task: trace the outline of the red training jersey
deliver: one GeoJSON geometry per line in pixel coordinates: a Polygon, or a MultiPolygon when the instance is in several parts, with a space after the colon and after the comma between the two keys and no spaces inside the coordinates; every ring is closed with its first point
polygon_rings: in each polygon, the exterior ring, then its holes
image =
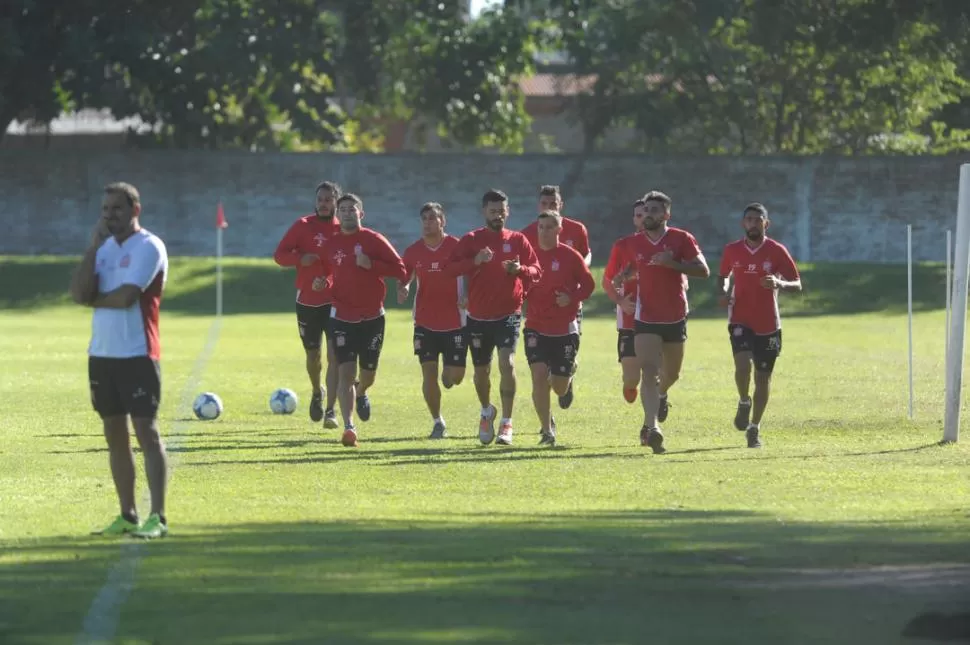
{"type": "Polygon", "coordinates": [[[345,322],[358,322],[383,316],[386,287],[383,278],[387,277],[403,281],[407,275],[403,261],[388,240],[381,234],[366,227],[350,234],[339,233],[328,240],[321,249],[324,265],[332,277],[332,317],[345,322]],[[367,256],[371,262],[370,269],[358,266],[357,257],[359,253],[367,256]]]}
{"type": "Polygon", "coordinates": [[[759,335],[771,334],[781,328],[777,289],[764,288],[760,283],[765,276],[774,275],[788,281],[799,280],[799,272],[788,250],[783,244],[766,237],[759,246],[753,248],[747,244],[745,239],[738,240],[725,246],[720,265],[719,276],[723,278],[733,276],[733,297],[728,316],[730,323],[743,325],[759,335]]]}
{"type": "MultiPolygon", "coordinates": [[[[561,243],[572,248],[578,252],[584,260],[589,256],[590,250],[588,232],[584,224],[577,220],[563,217],[559,238],[561,243]]],[[[534,249],[538,249],[538,220],[534,220],[521,231],[524,234],[534,249]]]]}
{"type": "Polygon", "coordinates": [[[683,273],[658,264],[650,264],[655,255],[668,251],[672,253],[673,260],[679,262],[689,262],[698,258],[701,254],[701,250],[694,236],[682,229],[669,227],[659,239],[654,241],[646,234],[631,236],[630,251],[633,255],[637,273],[637,290],[635,320],[644,323],[667,324],[679,322],[685,319],[689,310],[687,300],[687,288],[683,273]]]}
{"type": "Polygon", "coordinates": [[[274,260],[281,267],[296,267],[297,271],[295,283],[297,291],[296,302],[309,306],[320,306],[331,303],[331,282],[322,262],[318,260],[308,266],[301,265],[301,258],[307,254],[321,255],[324,244],[332,237],[339,234],[339,223],[336,217],[325,219],[313,214],[298,219],[287,231],[279,243],[274,254],[274,260]]]}
{"type": "Polygon", "coordinates": [[[452,252],[459,242],[457,237],[447,234],[436,247],[430,247],[423,240],[419,240],[407,248],[402,256],[407,274],[405,281],[413,275],[416,283],[414,297],[413,316],[415,325],[434,331],[451,331],[462,328],[465,323],[464,311],[458,306],[461,295],[461,276],[448,275],[443,270],[452,252]]]}
{"type": "Polygon", "coordinates": [[[537,246],[536,251],[542,271],[541,279],[529,290],[527,297],[527,313],[525,327],[536,331],[543,335],[558,336],[579,332],[577,317],[581,303],[591,295],[595,287],[595,282],[589,269],[585,264],[585,259],[574,249],[560,242],[555,248],[546,251],[537,246]],[[557,295],[560,291],[570,296],[570,303],[563,308],[557,304],[557,295]]]}
{"type": "Polygon", "coordinates": [[[507,229],[497,232],[484,227],[470,232],[461,238],[452,253],[446,271],[453,276],[468,275],[468,315],[478,320],[497,320],[520,312],[525,293],[541,277],[541,270],[533,247],[522,233],[507,229]],[[507,260],[517,260],[521,268],[520,274],[514,276],[507,273],[502,263],[507,260]],[[493,253],[492,259],[475,266],[474,259],[479,252],[488,247],[493,253]]]}
{"type": "MultiPolygon", "coordinates": [[[[612,247],[608,262],[604,271],[604,278],[611,281],[616,275],[620,273],[629,265],[634,263],[635,254],[631,253],[632,238],[638,234],[634,233],[617,240],[612,247]]],[[[616,310],[617,330],[634,330],[634,315],[625,313],[618,304],[616,310]]],[[[620,296],[631,295],[636,296],[637,285],[636,272],[619,287],[618,292],[620,296]]]]}

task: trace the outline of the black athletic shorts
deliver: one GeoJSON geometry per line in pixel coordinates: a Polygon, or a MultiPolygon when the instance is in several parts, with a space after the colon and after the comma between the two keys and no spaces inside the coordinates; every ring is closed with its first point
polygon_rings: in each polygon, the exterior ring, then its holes
{"type": "Polygon", "coordinates": [[[373,319],[356,322],[347,322],[331,317],[330,329],[334,347],[334,351],[338,364],[359,361],[360,369],[373,371],[377,369],[384,338],[385,324],[385,317],[382,315],[373,319]]]}
{"type": "Polygon", "coordinates": [[[521,314],[516,313],[497,320],[477,320],[469,316],[467,320],[466,328],[468,335],[473,365],[478,366],[488,365],[491,361],[494,348],[515,350],[520,333],[521,319],[521,314]]]}
{"type": "Polygon", "coordinates": [[[674,323],[644,323],[639,320],[635,321],[635,334],[652,334],[660,336],[664,343],[682,343],[686,341],[687,337],[687,322],[685,318],[684,320],[674,323]]]}
{"type": "Polygon", "coordinates": [[[524,331],[526,357],[529,365],[536,363],[545,363],[552,374],[559,376],[568,376],[572,374],[579,342],[579,333],[557,336],[545,335],[527,327],[524,331]]]}
{"type": "Polygon", "coordinates": [[[758,371],[771,373],[782,348],[782,336],[781,328],[769,334],[760,335],[756,334],[748,327],[738,324],[729,324],[728,327],[733,354],[746,351],[752,352],[755,369],[758,371]]]}
{"type": "Polygon", "coordinates": [[[92,404],[96,412],[103,418],[128,415],[134,418],[156,418],[161,399],[161,375],[159,362],[147,356],[123,358],[92,357],[88,360],[89,384],[92,404]]]}
{"type": "Polygon", "coordinates": [[[618,362],[621,362],[625,358],[636,358],[635,347],[635,334],[634,330],[624,329],[620,329],[618,332],[617,346],[618,362]]]}
{"type": "Polygon", "coordinates": [[[321,348],[324,336],[329,340],[331,336],[330,331],[331,311],[332,307],[330,304],[318,306],[309,306],[297,302],[296,307],[296,312],[299,332],[304,348],[310,350],[321,348]]]}
{"type": "Polygon", "coordinates": [[[465,328],[448,331],[435,331],[419,326],[415,326],[413,336],[414,354],[419,357],[419,362],[437,362],[440,353],[443,365],[458,367],[466,367],[468,350],[467,333],[465,328]]]}

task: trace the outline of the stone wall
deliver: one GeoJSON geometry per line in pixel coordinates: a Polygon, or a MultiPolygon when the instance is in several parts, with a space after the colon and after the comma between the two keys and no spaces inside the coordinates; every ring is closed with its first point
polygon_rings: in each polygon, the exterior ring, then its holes
{"type": "Polygon", "coordinates": [[[448,230],[458,235],[480,225],[480,196],[491,186],[510,194],[513,227],[522,228],[535,214],[537,186],[577,178],[566,196],[566,214],[582,219],[590,229],[595,262],[604,263],[612,241],[632,229],[630,203],[649,189],[661,189],[673,197],[673,224],[691,230],[710,255],[717,255],[722,245],[740,235],[740,211],[748,201],[764,201],[772,215],[772,235],[789,246],[798,261],[855,261],[906,262],[906,223],[912,223],[916,260],[943,260],[945,229],[955,227],[960,157],[767,158],[666,158],[614,155],[589,157],[581,166],[579,157],[556,155],[499,156],[482,154],[388,155],[278,154],[188,151],[105,152],[0,150],[0,254],[75,254],[82,251],[99,210],[103,184],[119,179],[135,184],[143,195],[143,225],[164,237],[171,255],[214,255],[216,204],[222,200],[230,226],[225,235],[225,253],[240,256],[271,256],[279,237],[296,217],[312,211],[314,185],[322,179],[333,179],[363,197],[368,225],[384,233],[400,250],[420,235],[418,209],[424,201],[440,201],[448,210],[448,230]]]}

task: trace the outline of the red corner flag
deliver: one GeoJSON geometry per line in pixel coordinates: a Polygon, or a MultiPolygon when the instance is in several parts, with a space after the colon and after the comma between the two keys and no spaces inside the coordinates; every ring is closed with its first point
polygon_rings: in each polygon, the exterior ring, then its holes
{"type": "Polygon", "coordinates": [[[224,229],[228,227],[228,223],[225,217],[223,205],[220,201],[218,204],[217,211],[216,226],[220,229],[224,229]]]}

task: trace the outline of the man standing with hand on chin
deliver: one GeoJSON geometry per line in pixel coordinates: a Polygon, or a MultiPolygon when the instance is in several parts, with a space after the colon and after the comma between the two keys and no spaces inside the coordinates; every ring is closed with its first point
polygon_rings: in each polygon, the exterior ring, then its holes
{"type": "Polygon", "coordinates": [[[482,408],[479,426],[479,439],[485,446],[496,440],[498,444],[511,445],[513,437],[512,415],[516,390],[516,378],[513,359],[520,331],[522,303],[528,290],[542,275],[534,249],[523,234],[506,228],[509,211],[508,197],[502,191],[491,189],[482,196],[482,209],[485,226],[463,236],[452,253],[446,270],[451,276],[466,275],[468,288],[467,328],[474,371],[474,384],[482,408]],[[497,439],[495,431],[496,408],[491,401],[490,371],[494,349],[498,349],[502,414],[497,439]]]}

